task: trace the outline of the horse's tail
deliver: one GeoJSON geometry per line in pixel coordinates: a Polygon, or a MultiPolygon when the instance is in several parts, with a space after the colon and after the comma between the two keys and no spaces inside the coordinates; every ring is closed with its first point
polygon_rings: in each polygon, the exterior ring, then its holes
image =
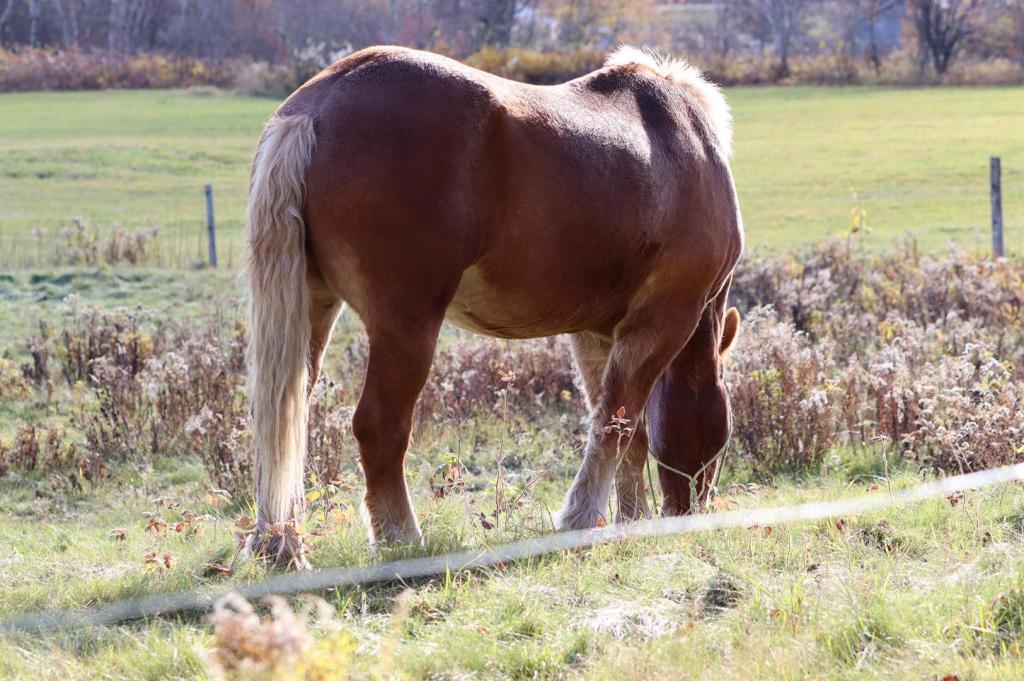
{"type": "Polygon", "coordinates": [[[303,206],[305,187],[304,177],[315,140],[312,120],[307,116],[275,116],[268,124],[256,150],[251,172],[245,236],[249,254],[245,277],[249,294],[247,359],[258,522],[261,530],[268,523],[279,523],[301,516],[308,411],[307,392],[310,330],[303,206]]]}

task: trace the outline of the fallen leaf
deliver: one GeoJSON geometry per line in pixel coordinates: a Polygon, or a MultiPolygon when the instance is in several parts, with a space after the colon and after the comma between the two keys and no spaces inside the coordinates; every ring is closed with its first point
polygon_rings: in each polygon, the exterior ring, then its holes
{"type": "Polygon", "coordinates": [[[727,511],[733,506],[737,506],[738,502],[733,498],[725,496],[716,496],[710,502],[713,509],[727,511]]]}
{"type": "Polygon", "coordinates": [[[225,490],[216,488],[211,488],[207,490],[206,501],[212,506],[216,508],[220,505],[221,501],[231,501],[231,494],[225,490]]]}
{"type": "Polygon", "coordinates": [[[208,563],[204,565],[204,567],[207,576],[230,576],[233,572],[231,568],[220,563],[208,563]]]}

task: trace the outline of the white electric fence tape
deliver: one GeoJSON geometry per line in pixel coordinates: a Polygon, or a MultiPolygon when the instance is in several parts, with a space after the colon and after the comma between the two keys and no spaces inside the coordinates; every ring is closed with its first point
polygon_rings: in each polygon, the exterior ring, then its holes
{"type": "Polygon", "coordinates": [[[845,500],[806,503],[791,506],[720,512],[649,520],[579,531],[563,532],[497,546],[359,567],[349,567],[283,574],[257,582],[237,584],[229,588],[152,595],[79,611],[49,611],[18,616],[0,623],[0,633],[30,632],[106,625],[186,611],[207,610],[220,598],[232,592],[250,600],[268,596],[320,591],[328,589],[414,579],[491,566],[538,557],[548,554],[634,539],[731,528],[777,525],[864,513],[894,505],[944,497],[955,493],[1024,479],[1024,463],[932,481],[889,493],[881,492],[845,500]]]}

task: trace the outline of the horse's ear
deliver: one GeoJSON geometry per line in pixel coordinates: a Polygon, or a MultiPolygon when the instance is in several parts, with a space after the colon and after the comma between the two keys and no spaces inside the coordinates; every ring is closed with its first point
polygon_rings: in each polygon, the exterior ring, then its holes
{"type": "Polygon", "coordinates": [[[730,307],[724,315],[723,324],[723,330],[719,350],[721,355],[725,355],[733,344],[738,333],[740,321],[740,315],[736,307],[730,307]]]}

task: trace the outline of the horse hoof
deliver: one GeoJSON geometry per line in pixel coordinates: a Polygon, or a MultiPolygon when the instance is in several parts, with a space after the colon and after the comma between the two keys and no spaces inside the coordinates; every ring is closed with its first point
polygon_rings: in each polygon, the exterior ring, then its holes
{"type": "Polygon", "coordinates": [[[584,508],[564,509],[555,515],[555,529],[558,531],[570,531],[591,529],[605,525],[603,517],[599,510],[595,508],[584,508]]]}
{"type": "Polygon", "coordinates": [[[251,556],[264,562],[269,566],[276,569],[291,570],[310,570],[311,566],[305,555],[305,548],[301,536],[293,532],[283,532],[273,529],[252,534],[247,543],[246,548],[251,556]]]}
{"type": "Polygon", "coordinates": [[[630,523],[645,520],[651,518],[651,514],[648,508],[644,506],[631,506],[620,504],[619,509],[616,515],[615,523],[619,524],[630,523]]]}
{"type": "Polygon", "coordinates": [[[405,548],[420,548],[424,546],[423,538],[418,528],[414,528],[414,531],[401,530],[398,528],[394,528],[390,531],[383,532],[378,536],[371,536],[370,541],[370,549],[371,555],[376,555],[385,550],[405,548]]]}

